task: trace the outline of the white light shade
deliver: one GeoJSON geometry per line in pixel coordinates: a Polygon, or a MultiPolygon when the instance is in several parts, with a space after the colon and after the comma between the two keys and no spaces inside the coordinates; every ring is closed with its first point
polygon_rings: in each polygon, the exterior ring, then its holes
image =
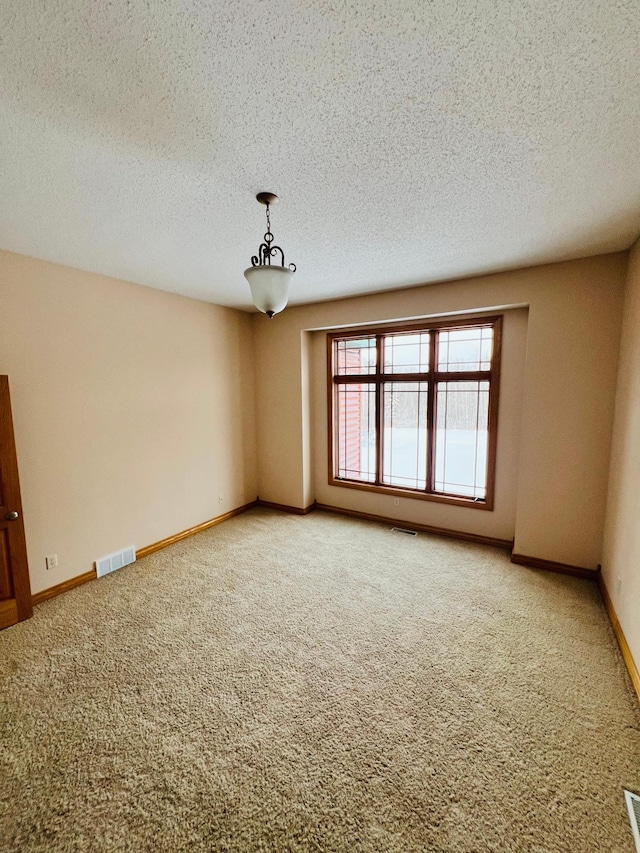
{"type": "Polygon", "coordinates": [[[251,266],[243,272],[249,283],[253,302],[260,311],[271,316],[282,311],[287,304],[290,279],[294,273],[291,269],[280,266],[270,265],[251,266]]]}

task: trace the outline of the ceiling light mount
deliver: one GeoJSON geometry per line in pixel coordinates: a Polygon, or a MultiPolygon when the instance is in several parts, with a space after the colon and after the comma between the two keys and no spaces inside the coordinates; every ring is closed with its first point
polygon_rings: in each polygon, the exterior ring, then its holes
{"type": "Polygon", "coordinates": [[[269,192],[261,192],[256,195],[257,201],[261,204],[268,206],[272,206],[280,200],[277,195],[273,193],[269,192]]]}
{"type": "Polygon", "coordinates": [[[276,314],[281,312],[287,304],[290,279],[296,269],[296,265],[292,263],[286,266],[283,248],[273,244],[274,237],[271,231],[270,218],[270,207],[278,201],[278,196],[270,192],[259,192],[256,197],[257,201],[266,206],[266,214],[267,230],[264,236],[264,241],[259,247],[257,255],[252,256],[251,261],[252,266],[245,270],[244,274],[250,286],[253,301],[257,308],[271,318],[276,314]],[[271,258],[276,256],[280,253],[281,265],[272,264],[271,258]]]}

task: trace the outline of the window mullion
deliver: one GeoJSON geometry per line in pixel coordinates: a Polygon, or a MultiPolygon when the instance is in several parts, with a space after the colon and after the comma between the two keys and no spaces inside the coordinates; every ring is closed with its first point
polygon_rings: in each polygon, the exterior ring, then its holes
{"type": "Polygon", "coordinates": [[[427,462],[426,491],[430,492],[434,491],[434,457],[435,433],[435,375],[437,367],[436,361],[437,355],[437,344],[438,332],[435,330],[431,330],[429,343],[430,347],[429,362],[429,369],[427,377],[428,390],[427,405],[427,462]]]}
{"type": "Polygon", "coordinates": [[[344,375],[340,374],[333,377],[333,384],[360,384],[375,383],[376,379],[376,374],[350,374],[344,375]]]}
{"type": "Polygon", "coordinates": [[[382,334],[376,334],[376,388],[375,392],[376,408],[376,485],[382,485],[383,457],[384,415],[382,397],[382,381],[381,377],[382,369],[382,334]]]}
{"type": "Polygon", "coordinates": [[[491,380],[492,375],[491,371],[438,371],[434,377],[434,382],[461,382],[476,381],[483,382],[491,380]]]}

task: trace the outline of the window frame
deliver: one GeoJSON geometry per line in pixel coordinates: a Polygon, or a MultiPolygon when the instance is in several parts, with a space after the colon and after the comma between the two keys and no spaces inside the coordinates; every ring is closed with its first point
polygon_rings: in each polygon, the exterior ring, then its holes
{"type": "Polygon", "coordinates": [[[492,511],[495,503],[495,480],[503,314],[462,319],[458,318],[344,329],[327,333],[328,425],[328,484],[333,486],[359,489],[370,492],[492,511]],[[437,383],[445,381],[489,381],[487,464],[486,496],[482,499],[433,491],[435,450],[436,394],[437,383]],[[423,490],[381,483],[383,412],[382,400],[384,384],[394,382],[426,382],[428,386],[427,409],[427,488],[423,490]],[[336,389],[339,384],[374,384],[375,388],[376,472],[376,482],[370,483],[336,477],[336,461],[338,457],[338,430],[336,426],[336,389]],[[481,327],[493,327],[493,346],[490,370],[466,371],[437,371],[437,332],[481,327]],[[395,333],[422,332],[430,332],[430,347],[429,370],[425,373],[383,373],[381,369],[382,337],[395,333]],[[376,336],[376,373],[344,375],[336,372],[334,344],[336,340],[358,339],[376,336]]]}

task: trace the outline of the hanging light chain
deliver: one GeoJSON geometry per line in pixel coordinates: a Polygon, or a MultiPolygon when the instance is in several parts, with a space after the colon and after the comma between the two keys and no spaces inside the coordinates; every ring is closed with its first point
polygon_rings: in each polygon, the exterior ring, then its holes
{"type": "Polygon", "coordinates": [[[273,236],[271,232],[270,221],[270,206],[268,202],[266,204],[266,210],[267,232],[265,235],[265,240],[267,243],[271,243],[273,239],[273,236]]]}

